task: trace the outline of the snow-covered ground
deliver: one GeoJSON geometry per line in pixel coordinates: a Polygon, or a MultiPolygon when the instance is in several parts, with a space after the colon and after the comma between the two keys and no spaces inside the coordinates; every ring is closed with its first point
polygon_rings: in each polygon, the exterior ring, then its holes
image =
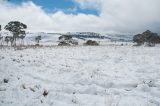
{"type": "Polygon", "coordinates": [[[160,106],[160,51],[159,47],[134,47],[130,45],[118,46],[111,45],[105,46],[88,46],[66,47],[52,47],[30,48],[22,50],[15,50],[12,48],[6,48],[0,49],[0,106],[160,106]],[[45,96],[43,95],[44,91],[48,92],[48,95],[45,96]],[[8,79],[8,83],[4,83],[4,79],[8,79]]]}

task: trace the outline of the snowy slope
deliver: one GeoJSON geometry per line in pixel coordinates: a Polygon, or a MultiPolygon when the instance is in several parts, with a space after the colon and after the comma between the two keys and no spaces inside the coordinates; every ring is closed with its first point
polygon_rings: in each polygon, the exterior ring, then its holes
{"type": "MultiPolygon", "coordinates": [[[[24,39],[26,45],[29,44],[35,44],[36,42],[35,41],[35,37],[39,35],[43,36],[42,37],[42,40],[40,42],[41,45],[58,45],[59,41],[58,43],[59,39],[58,38],[62,35],[59,33],[60,34],[56,33],[29,33],[25,36],[27,37],[24,39]]],[[[73,37],[73,40],[74,38],[77,42],[78,40],[79,45],[83,45],[83,43],[84,43],[88,40],[94,40],[102,43],[103,44],[107,42],[107,43],[111,40],[106,39],[92,38],[87,38],[87,37],[82,39],[78,37],[77,38],[75,34],[73,37]]]]}
{"type": "Polygon", "coordinates": [[[71,47],[33,48],[17,51],[12,48],[11,49],[7,48],[0,49],[0,106],[160,106],[160,58],[160,51],[159,47],[134,47],[127,45],[125,46],[100,46],[94,47],[85,46],[71,47]],[[43,93],[45,89],[49,93],[44,98],[43,93]],[[3,79],[9,79],[8,83],[4,83],[3,79]]]}

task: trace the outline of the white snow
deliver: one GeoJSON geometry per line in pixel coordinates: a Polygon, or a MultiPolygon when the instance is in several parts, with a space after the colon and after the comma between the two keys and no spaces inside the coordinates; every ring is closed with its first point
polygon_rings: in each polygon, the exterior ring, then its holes
{"type": "Polygon", "coordinates": [[[22,50],[15,50],[12,48],[0,48],[0,106],[160,106],[160,51],[159,47],[136,47],[129,45],[120,46],[114,45],[107,45],[103,46],[88,46],[66,47],[50,47],[30,48],[22,50]],[[44,90],[48,90],[48,95],[44,97],[43,94],[44,90]],[[9,79],[8,83],[3,82],[4,79],[9,79]]]}

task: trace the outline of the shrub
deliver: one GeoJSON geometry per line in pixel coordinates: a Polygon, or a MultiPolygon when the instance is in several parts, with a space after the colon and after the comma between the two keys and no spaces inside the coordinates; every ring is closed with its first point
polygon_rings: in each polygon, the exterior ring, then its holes
{"type": "Polygon", "coordinates": [[[99,44],[97,41],[89,40],[85,43],[85,45],[98,46],[99,44]]]}

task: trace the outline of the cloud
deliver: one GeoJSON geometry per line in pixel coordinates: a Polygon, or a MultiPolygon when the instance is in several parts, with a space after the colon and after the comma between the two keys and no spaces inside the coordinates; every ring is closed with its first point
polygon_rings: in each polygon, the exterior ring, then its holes
{"type": "Polygon", "coordinates": [[[141,32],[148,29],[151,29],[152,31],[160,33],[160,6],[160,1],[158,0],[75,0],[75,2],[79,4],[80,8],[84,9],[88,8],[91,9],[95,9],[99,12],[99,16],[94,15],[90,14],[84,14],[80,13],[76,14],[65,14],[63,11],[59,10],[53,13],[47,13],[39,6],[30,1],[19,6],[4,2],[0,1],[0,11],[1,15],[0,20],[0,24],[4,25],[8,23],[9,21],[14,20],[18,20],[28,25],[28,30],[31,31],[40,31],[40,32],[44,31],[51,32],[67,32],[72,31],[70,32],[84,31],[105,32],[110,32],[119,33],[117,32],[126,33],[134,33],[141,32]]]}
{"type": "Polygon", "coordinates": [[[75,0],[79,3],[82,8],[92,8],[96,9],[100,11],[100,19],[103,20],[104,24],[105,24],[104,27],[105,31],[106,29],[120,32],[130,32],[134,33],[135,32],[139,32],[143,31],[147,29],[150,29],[156,32],[159,32],[160,34],[159,28],[160,30],[160,9],[159,4],[160,6],[160,1],[158,0],[75,0]],[[84,4],[87,2],[89,4],[84,4]]]}

